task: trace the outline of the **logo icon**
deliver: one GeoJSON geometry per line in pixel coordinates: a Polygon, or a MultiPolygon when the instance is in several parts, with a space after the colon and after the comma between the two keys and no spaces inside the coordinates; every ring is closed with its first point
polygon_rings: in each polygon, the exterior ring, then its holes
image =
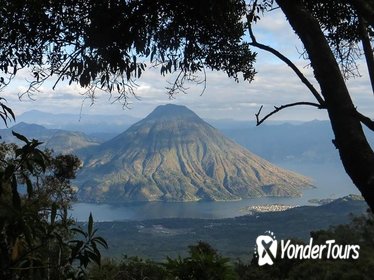
{"type": "Polygon", "coordinates": [[[258,257],[258,265],[261,266],[266,265],[264,264],[273,265],[274,263],[274,259],[276,258],[278,243],[273,232],[269,231],[266,231],[264,235],[259,235],[256,240],[256,244],[258,257]]]}

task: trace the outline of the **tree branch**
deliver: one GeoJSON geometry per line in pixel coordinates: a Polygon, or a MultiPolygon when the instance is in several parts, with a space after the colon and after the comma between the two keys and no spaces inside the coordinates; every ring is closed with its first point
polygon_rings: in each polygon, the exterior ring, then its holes
{"type": "Polygon", "coordinates": [[[280,107],[274,106],[274,110],[268,114],[264,117],[260,119],[260,114],[263,107],[263,104],[260,108],[257,114],[255,114],[256,118],[256,126],[258,126],[271,116],[276,113],[286,108],[296,106],[304,105],[316,107],[319,109],[323,109],[326,107],[324,106],[316,103],[310,102],[295,102],[297,103],[292,103],[284,105],[278,106],[280,107]]]}
{"type": "Polygon", "coordinates": [[[374,121],[372,120],[368,117],[362,114],[356,110],[355,112],[355,116],[359,119],[362,124],[363,124],[368,128],[373,131],[374,131],[374,121]]]}
{"type": "Polygon", "coordinates": [[[253,17],[253,15],[249,15],[247,16],[248,20],[248,29],[252,42],[248,43],[253,46],[269,52],[276,56],[277,57],[284,62],[291,68],[304,84],[311,92],[318,102],[320,107],[321,106],[325,106],[325,102],[319,93],[303,74],[301,72],[291,60],[290,60],[278,51],[269,46],[258,43],[255,37],[249,20],[253,17]]]}

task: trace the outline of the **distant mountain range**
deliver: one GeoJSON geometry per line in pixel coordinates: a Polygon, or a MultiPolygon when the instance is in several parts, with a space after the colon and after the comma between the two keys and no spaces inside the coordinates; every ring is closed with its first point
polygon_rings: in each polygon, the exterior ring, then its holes
{"type": "MultiPolygon", "coordinates": [[[[256,128],[254,121],[238,121],[226,119],[228,120],[205,120],[219,130],[228,137],[258,155],[272,162],[317,163],[329,162],[330,163],[340,164],[339,156],[332,143],[333,135],[329,121],[315,121],[299,123],[289,123],[269,121],[256,128]]],[[[59,129],[68,132],[74,131],[84,132],[84,138],[89,139],[90,142],[101,143],[113,138],[138,121],[139,119],[126,115],[121,116],[115,115],[96,115],[52,114],[34,110],[25,113],[17,117],[18,124],[33,123],[41,125],[45,128],[53,130],[59,129]]],[[[374,134],[368,133],[369,142],[374,144],[374,134]]],[[[74,146],[64,151],[74,151],[78,147],[74,146]]],[[[33,135],[38,136],[35,132],[33,135]]]]}
{"type": "Polygon", "coordinates": [[[12,142],[21,145],[22,143],[12,135],[12,131],[22,134],[31,139],[36,139],[43,143],[42,147],[46,148],[51,149],[56,153],[74,153],[80,149],[91,146],[99,145],[99,142],[95,139],[84,134],[85,133],[74,131],[69,131],[57,129],[48,129],[40,125],[33,124],[29,124],[21,122],[10,129],[0,129],[0,135],[2,140],[9,143],[12,142]]]}
{"type": "Polygon", "coordinates": [[[260,155],[266,159],[275,162],[287,161],[294,162],[313,162],[317,163],[326,162],[339,162],[339,155],[332,142],[334,138],[330,123],[327,121],[312,121],[299,124],[292,124],[286,123],[275,125],[265,123],[257,127],[252,125],[246,125],[234,127],[225,127],[221,129],[224,134],[233,139],[238,143],[260,155]]]}
{"type": "MultiPolygon", "coordinates": [[[[310,163],[333,162],[339,163],[339,156],[331,141],[334,138],[328,121],[315,121],[298,124],[291,124],[287,123],[279,124],[264,124],[258,127],[251,122],[227,121],[219,121],[207,121],[228,137],[254,153],[272,162],[306,162],[310,163]]],[[[72,152],[89,145],[95,145],[109,140],[115,137],[131,125],[129,124],[104,124],[99,122],[95,124],[80,123],[72,125],[68,125],[69,130],[58,128],[65,126],[56,124],[55,126],[36,125],[29,122],[21,122],[8,129],[0,129],[0,135],[5,142],[17,141],[11,134],[11,130],[21,133],[31,138],[36,138],[46,143],[47,147],[53,147],[56,152],[72,152]],[[75,140],[69,138],[75,138],[75,140]]],[[[368,134],[370,143],[374,143],[374,137],[368,134]]],[[[44,117],[48,118],[48,114],[44,117]]]]}
{"type": "Polygon", "coordinates": [[[32,110],[24,113],[17,117],[17,121],[18,123],[22,122],[39,124],[47,128],[75,131],[80,131],[89,134],[93,134],[97,133],[110,135],[117,134],[139,120],[139,119],[126,114],[120,115],[99,115],[75,114],[55,113],[57,114],[43,112],[38,110],[32,110]]]}
{"type": "Polygon", "coordinates": [[[148,201],[187,201],[210,200],[232,200],[250,197],[265,196],[295,196],[301,194],[301,188],[310,185],[310,179],[277,167],[255,155],[226,137],[216,129],[211,126],[186,107],[174,105],[164,105],[156,108],[151,114],[116,137],[97,146],[86,148],[79,152],[84,162],[83,169],[78,178],[80,189],[79,194],[82,200],[100,202],[148,201]]]}

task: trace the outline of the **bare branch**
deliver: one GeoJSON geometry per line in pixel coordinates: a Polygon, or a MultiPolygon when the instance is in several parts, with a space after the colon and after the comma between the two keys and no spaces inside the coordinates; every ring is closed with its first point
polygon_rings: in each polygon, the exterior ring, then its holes
{"type": "Polygon", "coordinates": [[[202,96],[206,89],[207,79],[207,77],[205,67],[202,67],[203,76],[201,79],[199,76],[184,69],[181,69],[176,77],[173,82],[167,82],[171,85],[170,86],[166,88],[168,94],[171,98],[176,94],[180,92],[186,94],[189,89],[189,88],[184,85],[187,83],[194,83],[197,85],[203,85],[203,88],[200,94],[202,96]]]}
{"type": "Polygon", "coordinates": [[[373,131],[374,131],[374,121],[372,120],[368,117],[362,114],[356,110],[355,112],[355,116],[358,117],[358,118],[362,124],[363,124],[368,128],[373,131]]]}
{"type": "Polygon", "coordinates": [[[82,48],[75,50],[73,53],[68,56],[62,64],[62,65],[66,64],[65,65],[58,75],[58,79],[57,80],[54,84],[52,88],[54,90],[61,79],[66,73],[66,72],[70,66],[73,60],[77,58],[82,52],[82,48]]]}
{"type": "Polygon", "coordinates": [[[167,82],[171,84],[171,86],[166,88],[170,97],[172,97],[178,92],[187,93],[185,92],[189,89],[184,86],[185,81],[187,77],[187,73],[183,70],[180,70],[178,74],[173,83],[167,82]]]}
{"type": "Polygon", "coordinates": [[[200,95],[201,96],[203,95],[206,89],[207,85],[207,77],[205,67],[203,67],[204,80],[203,78],[198,84],[202,84],[204,85],[202,91],[200,95]]]}
{"type": "Polygon", "coordinates": [[[274,106],[274,110],[266,115],[262,118],[260,118],[260,114],[263,107],[263,104],[260,108],[257,114],[255,114],[256,118],[256,126],[258,126],[271,116],[280,111],[286,108],[290,107],[303,105],[316,107],[319,109],[325,109],[325,107],[326,106],[311,102],[295,102],[297,103],[292,103],[284,105],[279,106],[274,106]]]}
{"type": "Polygon", "coordinates": [[[269,46],[258,43],[254,35],[251,25],[251,24],[248,20],[248,29],[252,42],[248,43],[253,46],[269,52],[271,53],[287,64],[295,73],[311,92],[318,102],[320,107],[321,106],[325,106],[325,102],[320,94],[308,80],[301,72],[291,60],[290,60],[278,51],[269,46]]]}

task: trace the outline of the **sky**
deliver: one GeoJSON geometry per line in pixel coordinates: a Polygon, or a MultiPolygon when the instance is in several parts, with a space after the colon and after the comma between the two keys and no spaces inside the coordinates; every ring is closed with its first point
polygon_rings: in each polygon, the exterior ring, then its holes
{"type": "MultiPolygon", "coordinates": [[[[8,104],[18,116],[26,111],[37,109],[38,110],[52,113],[93,114],[109,114],[128,115],[140,118],[144,117],[152,111],[156,106],[170,103],[187,106],[205,119],[230,119],[254,121],[260,106],[264,106],[263,113],[270,112],[274,106],[301,101],[315,101],[312,96],[288,67],[272,55],[257,49],[252,50],[258,52],[255,68],[258,73],[252,83],[244,82],[236,83],[233,79],[229,79],[225,73],[215,72],[208,72],[206,90],[202,94],[202,86],[191,85],[187,94],[179,94],[170,100],[166,88],[173,77],[164,78],[159,74],[159,69],[147,70],[138,82],[138,86],[135,90],[137,98],[131,97],[129,108],[124,108],[120,103],[113,103],[108,94],[99,94],[93,106],[82,94],[85,90],[76,85],[69,86],[61,83],[52,91],[52,82],[47,83],[31,99],[26,96],[19,98],[20,94],[26,90],[28,75],[25,71],[21,71],[8,87],[0,94],[8,100],[8,104]]],[[[308,62],[300,56],[302,45],[278,9],[265,16],[254,28],[254,32],[259,42],[270,45],[291,59],[318,90],[318,86],[314,81],[312,71],[308,66],[308,62]]],[[[365,64],[359,62],[359,67],[362,78],[348,80],[348,86],[359,112],[366,113],[369,117],[374,118],[372,110],[374,103],[374,97],[370,87],[365,64]]],[[[322,120],[327,119],[327,112],[311,107],[300,107],[286,109],[273,116],[270,120],[310,121],[316,119],[322,120]]]]}

